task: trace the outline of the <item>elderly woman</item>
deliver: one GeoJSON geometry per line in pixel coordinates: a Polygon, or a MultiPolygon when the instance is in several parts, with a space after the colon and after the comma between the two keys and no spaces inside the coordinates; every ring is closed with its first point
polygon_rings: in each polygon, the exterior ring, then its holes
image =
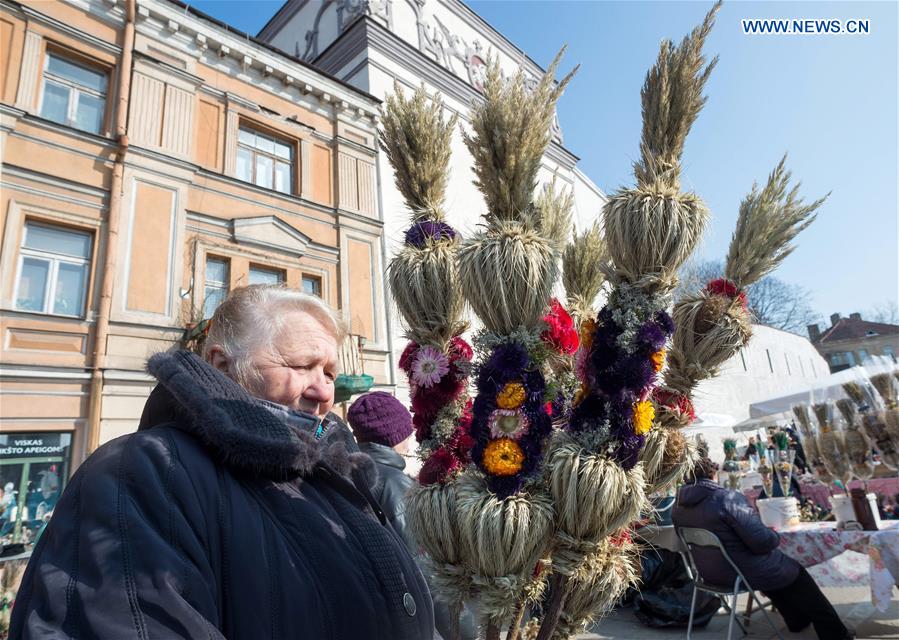
{"type": "Polygon", "coordinates": [[[27,568],[12,615],[10,637],[270,639],[431,639],[434,626],[429,594],[421,574],[369,492],[370,460],[361,453],[348,454],[341,429],[325,419],[333,404],[341,326],[333,311],[317,298],[284,288],[255,286],[235,290],[214,314],[204,360],[187,352],[154,355],[147,366],[158,382],[145,407],[138,432],[116,439],[97,450],[73,476],[27,568]]]}

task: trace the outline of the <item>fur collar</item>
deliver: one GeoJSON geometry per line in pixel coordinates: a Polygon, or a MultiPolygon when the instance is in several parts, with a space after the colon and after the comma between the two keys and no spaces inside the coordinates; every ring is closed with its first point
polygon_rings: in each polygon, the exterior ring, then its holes
{"type": "Polygon", "coordinates": [[[325,466],[341,475],[348,476],[356,469],[373,465],[365,454],[347,453],[346,446],[337,429],[333,429],[319,440],[309,433],[281,419],[239,385],[190,351],[157,354],[148,360],[148,371],[160,382],[149,398],[141,419],[140,430],[167,422],[199,439],[224,466],[255,476],[279,480],[311,475],[317,466],[325,466]]]}

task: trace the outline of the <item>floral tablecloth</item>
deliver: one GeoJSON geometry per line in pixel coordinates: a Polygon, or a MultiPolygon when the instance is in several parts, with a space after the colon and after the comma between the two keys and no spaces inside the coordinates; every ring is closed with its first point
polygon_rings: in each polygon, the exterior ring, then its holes
{"type": "Polygon", "coordinates": [[[899,585],[899,521],[883,522],[881,531],[847,531],[835,530],[832,523],[805,523],[779,530],[781,539],[780,550],[806,567],[819,584],[830,584],[834,586],[857,586],[867,579],[871,585],[872,602],[878,611],[887,611],[893,592],[894,585],[899,585]]]}

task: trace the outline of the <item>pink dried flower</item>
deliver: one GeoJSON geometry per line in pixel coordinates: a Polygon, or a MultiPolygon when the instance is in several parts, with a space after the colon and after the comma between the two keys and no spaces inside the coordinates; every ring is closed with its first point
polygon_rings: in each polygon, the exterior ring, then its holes
{"type": "Polygon", "coordinates": [[[420,348],[413,362],[411,375],[414,382],[419,386],[425,388],[429,388],[440,381],[449,371],[449,361],[445,355],[433,347],[427,346],[420,348]]]}

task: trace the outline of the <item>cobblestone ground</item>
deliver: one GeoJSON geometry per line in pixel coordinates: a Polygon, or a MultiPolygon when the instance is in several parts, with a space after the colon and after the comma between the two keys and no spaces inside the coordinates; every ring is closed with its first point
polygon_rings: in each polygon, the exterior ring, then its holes
{"type": "MultiPolygon", "coordinates": [[[[890,608],[884,613],[877,612],[870,601],[870,591],[867,587],[849,588],[824,587],[823,591],[834,605],[846,625],[856,633],[858,640],[899,639],[899,588],[895,589],[890,608]]],[[[589,633],[577,636],[578,640],[663,640],[673,640],[686,637],[686,629],[651,629],[640,624],[628,607],[617,611],[594,626],[589,633]]],[[[728,619],[722,608],[705,629],[696,629],[693,635],[697,640],[726,639],[728,619]]],[[[750,640],[778,638],[762,615],[753,614],[748,636],[741,636],[738,627],[732,637],[736,640],[743,638],[750,640]]],[[[816,639],[815,631],[810,627],[800,633],[789,633],[778,613],[773,613],[771,617],[785,640],[816,639]]],[[[740,599],[740,611],[745,610],[745,599],[740,599]]]]}

